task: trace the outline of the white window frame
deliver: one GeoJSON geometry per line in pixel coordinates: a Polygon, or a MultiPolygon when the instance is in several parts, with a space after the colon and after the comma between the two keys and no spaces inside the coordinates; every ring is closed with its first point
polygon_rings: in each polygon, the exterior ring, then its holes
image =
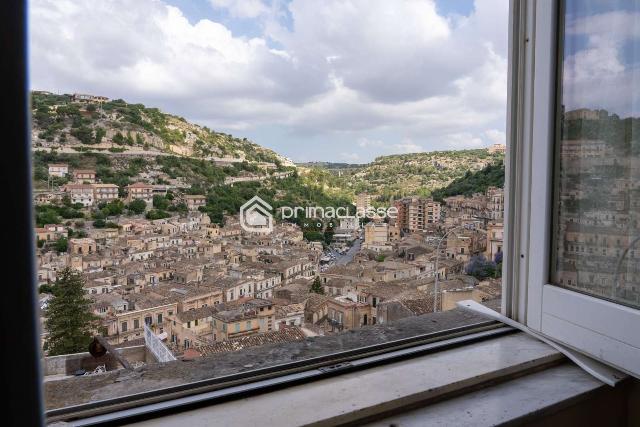
{"type": "Polygon", "coordinates": [[[505,252],[512,255],[506,263],[503,311],[509,316],[550,338],[636,377],[640,377],[640,310],[635,309],[550,284],[551,241],[554,173],[553,152],[556,141],[557,47],[561,34],[558,27],[560,0],[531,1],[522,2],[512,1],[509,83],[508,126],[510,148],[507,158],[505,205],[507,212],[505,224],[505,252]]]}

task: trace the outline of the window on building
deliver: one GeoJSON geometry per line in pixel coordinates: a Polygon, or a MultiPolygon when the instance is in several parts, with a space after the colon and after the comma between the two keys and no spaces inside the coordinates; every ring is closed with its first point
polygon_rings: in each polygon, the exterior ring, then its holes
{"type": "Polygon", "coordinates": [[[128,324],[127,322],[121,322],[121,332],[127,332],[128,324]]]}

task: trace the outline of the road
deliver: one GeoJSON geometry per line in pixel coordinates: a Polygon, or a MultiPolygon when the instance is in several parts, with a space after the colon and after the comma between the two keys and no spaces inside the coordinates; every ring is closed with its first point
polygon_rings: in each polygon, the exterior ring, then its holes
{"type": "Polygon", "coordinates": [[[361,244],[361,239],[356,239],[352,247],[343,255],[338,254],[337,252],[333,252],[336,257],[334,263],[336,265],[345,265],[353,260],[354,256],[359,252],[361,244]]]}

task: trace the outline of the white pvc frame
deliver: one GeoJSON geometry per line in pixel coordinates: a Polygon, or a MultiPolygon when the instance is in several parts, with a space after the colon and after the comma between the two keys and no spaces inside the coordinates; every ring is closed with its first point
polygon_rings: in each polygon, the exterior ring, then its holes
{"type": "Polygon", "coordinates": [[[557,51],[559,34],[558,27],[559,0],[537,0],[523,1],[511,0],[510,80],[508,114],[508,133],[510,141],[507,159],[507,183],[505,194],[505,237],[505,254],[511,255],[505,264],[503,313],[552,339],[553,339],[634,376],[640,377],[640,310],[635,309],[549,284],[550,271],[554,165],[553,154],[556,138],[557,51]]]}

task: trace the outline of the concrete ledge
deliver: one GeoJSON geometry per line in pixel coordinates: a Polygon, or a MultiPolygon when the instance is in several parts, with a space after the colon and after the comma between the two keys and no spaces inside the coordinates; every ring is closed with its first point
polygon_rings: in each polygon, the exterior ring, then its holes
{"type": "Polygon", "coordinates": [[[280,426],[329,425],[352,423],[407,406],[413,405],[476,386],[533,370],[562,361],[564,357],[552,348],[541,342],[519,333],[480,342],[413,359],[329,378],[252,397],[188,411],[134,424],[141,426],[208,426],[214,422],[218,425],[276,425],[280,426]]]}
{"type": "MultiPolygon", "coordinates": [[[[100,365],[105,365],[108,371],[118,370],[122,368],[119,362],[112,355],[108,353],[96,359],[87,352],[79,353],[45,357],[43,361],[43,370],[44,380],[47,381],[47,377],[58,376],[68,376],[73,375],[76,370],[83,369],[87,371],[91,371],[100,365]]],[[[129,362],[149,362],[146,352],[146,347],[143,345],[138,346],[119,348],[118,352],[124,356],[129,362]]]]}
{"type": "MultiPolygon", "coordinates": [[[[470,427],[493,426],[507,423],[530,424],[542,417],[549,417],[560,413],[566,408],[585,402],[598,390],[613,391],[613,389],[600,382],[573,364],[566,363],[562,365],[554,367],[445,401],[397,415],[387,417],[365,425],[372,427],[395,425],[405,427],[421,427],[425,425],[470,427]]],[[[581,423],[557,424],[551,425],[618,425],[610,422],[614,417],[624,414],[624,410],[615,411],[610,405],[609,411],[601,411],[605,418],[603,423],[596,422],[593,414],[589,413],[588,418],[581,423]]],[[[584,407],[580,411],[583,415],[588,413],[588,408],[584,407]]]]}
{"type": "Polygon", "coordinates": [[[370,326],[333,335],[309,338],[299,341],[285,343],[269,344],[237,351],[216,354],[196,360],[151,364],[136,370],[139,375],[133,376],[123,370],[115,371],[93,376],[67,378],[61,381],[49,381],[44,384],[45,401],[47,410],[126,396],[218,377],[307,359],[362,347],[473,324],[485,322],[486,318],[458,309],[435,313],[422,316],[406,318],[389,324],[370,326]]]}

